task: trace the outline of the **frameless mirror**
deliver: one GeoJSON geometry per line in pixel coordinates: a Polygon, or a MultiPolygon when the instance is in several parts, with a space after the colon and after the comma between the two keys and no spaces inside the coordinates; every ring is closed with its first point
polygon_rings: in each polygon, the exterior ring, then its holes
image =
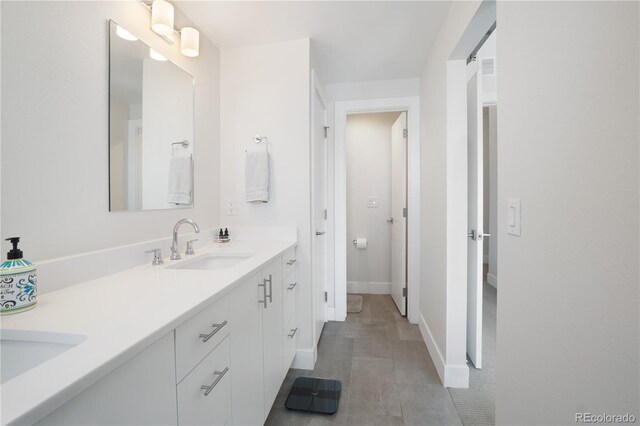
{"type": "Polygon", "coordinates": [[[109,157],[110,211],[130,211],[187,208],[193,206],[193,136],[194,80],[192,76],[136,38],[125,29],[114,22],[110,21],[109,157]]]}

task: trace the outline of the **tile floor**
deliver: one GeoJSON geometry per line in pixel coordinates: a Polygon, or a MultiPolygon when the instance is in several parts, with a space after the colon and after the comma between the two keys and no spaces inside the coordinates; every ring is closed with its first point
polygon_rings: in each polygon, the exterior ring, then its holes
{"type": "Polygon", "coordinates": [[[346,322],[330,322],[325,325],[318,349],[318,359],[314,371],[290,369],[267,420],[266,425],[322,425],[326,424],[343,425],[462,425],[461,421],[449,392],[442,385],[417,326],[412,325],[404,318],[400,316],[390,296],[386,295],[364,295],[363,310],[357,314],[349,314],[346,322]],[[338,413],[332,415],[313,414],[289,411],[284,406],[290,388],[295,378],[302,376],[339,379],[343,386],[338,413]]]}

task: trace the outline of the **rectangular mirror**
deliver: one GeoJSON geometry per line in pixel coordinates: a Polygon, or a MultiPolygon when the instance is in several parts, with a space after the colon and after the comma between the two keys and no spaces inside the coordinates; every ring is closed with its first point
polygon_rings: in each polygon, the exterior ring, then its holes
{"type": "Polygon", "coordinates": [[[110,20],[109,109],[109,157],[110,211],[131,211],[188,208],[193,206],[193,152],[194,80],[192,76],[136,38],[125,29],[110,20]]]}

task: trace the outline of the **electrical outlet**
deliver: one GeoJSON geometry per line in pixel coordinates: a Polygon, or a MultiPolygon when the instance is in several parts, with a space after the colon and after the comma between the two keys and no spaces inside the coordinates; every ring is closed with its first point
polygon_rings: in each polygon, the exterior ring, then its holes
{"type": "Polygon", "coordinates": [[[235,202],[232,200],[228,201],[227,200],[226,209],[226,215],[229,216],[235,216],[235,202]]]}

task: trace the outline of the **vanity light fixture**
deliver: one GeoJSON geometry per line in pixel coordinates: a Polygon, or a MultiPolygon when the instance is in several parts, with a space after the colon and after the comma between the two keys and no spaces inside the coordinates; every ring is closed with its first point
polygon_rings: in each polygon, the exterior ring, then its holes
{"type": "Polygon", "coordinates": [[[155,60],[163,62],[163,61],[167,61],[167,58],[162,55],[156,51],[154,49],[150,48],[150,57],[155,60]]]}
{"type": "Polygon", "coordinates": [[[174,7],[167,0],[154,0],[151,7],[151,29],[160,35],[168,38],[173,41],[174,27],[174,7]]]}
{"type": "Polygon", "coordinates": [[[195,28],[189,27],[183,27],[180,33],[181,35],[181,53],[188,57],[197,57],[199,54],[199,32],[195,28]]]}
{"type": "Polygon", "coordinates": [[[185,27],[178,31],[174,29],[174,6],[166,0],[154,0],[150,4],[143,1],[143,5],[151,10],[151,29],[158,34],[169,43],[173,44],[175,34],[179,35],[181,39],[181,43],[180,50],[183,55],[189,57],[197,57],[199,54],[199,31],[192,27],[185,27]]]}
{"type": "Polygon", "coordinates": [[[134,36],[128,31],[118,25],[116,25],[116,34],[121,38],[125,40],[132,41],[134,41],[139,40],[134,36]]]}

